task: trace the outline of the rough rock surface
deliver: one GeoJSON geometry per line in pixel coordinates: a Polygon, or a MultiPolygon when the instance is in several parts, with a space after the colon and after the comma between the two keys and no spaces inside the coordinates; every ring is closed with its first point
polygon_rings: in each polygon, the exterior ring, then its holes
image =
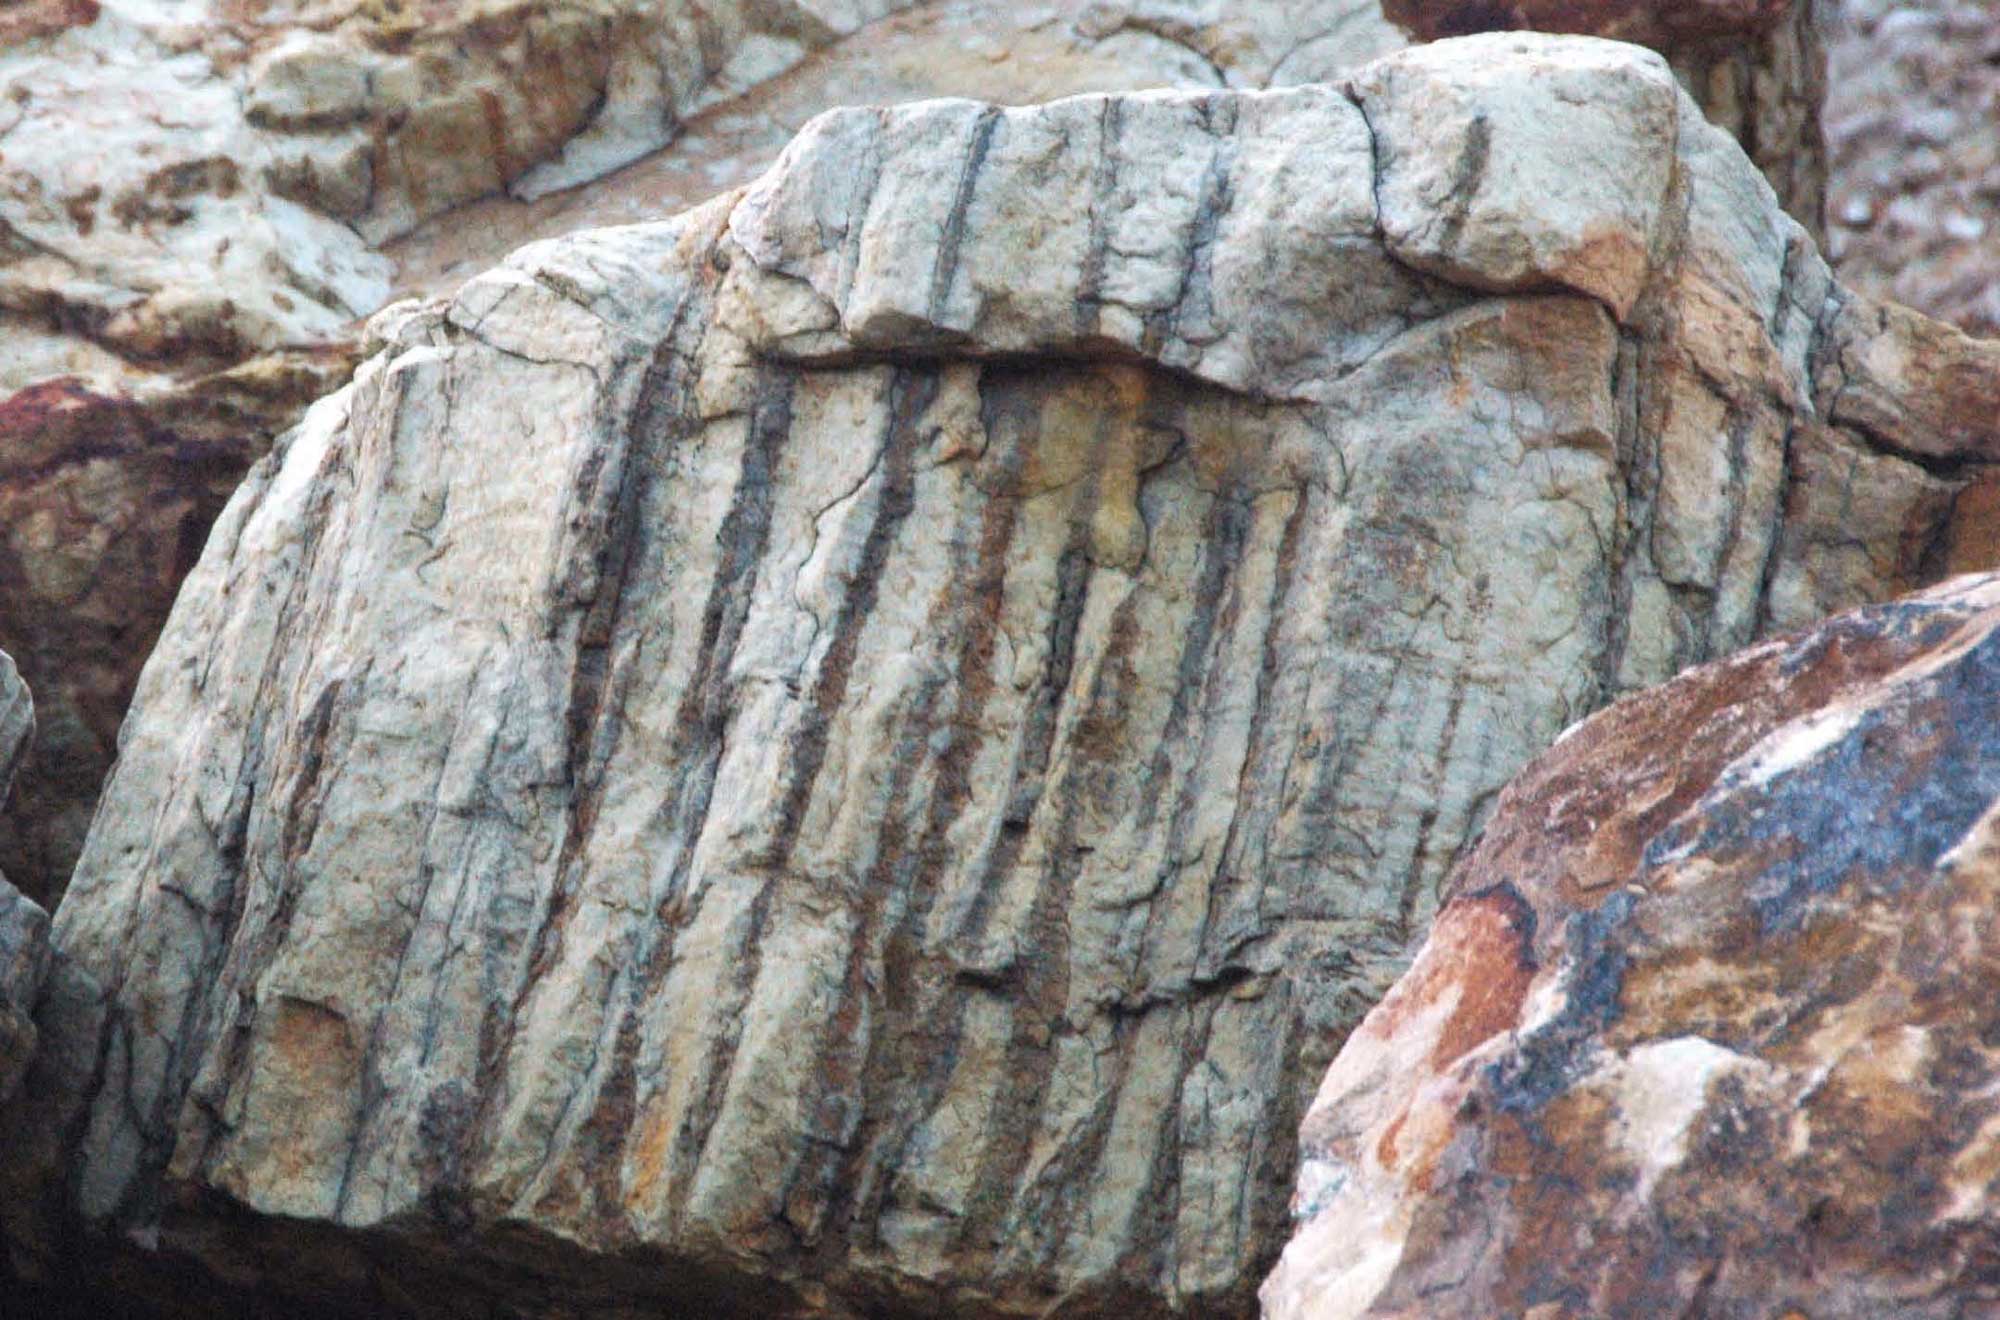
{"type": "Polygon", "coordinates": [[[1412,970],[1353,1035],[1329,1072],[1304,1127],[1298,1233],[1263,1293],[1271,1320],[1476,1316],[1955,1317],[1988,1313],[2000,1300],[1992,1256],[2000,1135],[1994,920],[2000,905],[2000,754],[1992,712],[2000,686],[2000,577],[1975,576],[1768,643],[1622,702],[1573,731],[1508,787],[1412,970]]]}
{"type": "Polygon", "coordinates": [[[1827,0],[1684,0],[1665,4],[1649,0],[1381,0],[1381,9],[1395,24],[1422,40],[1509,29],[1585,34],[1641,43],[1666,54],[1681,80],[1714,123],[1731,133],[1768,177],[1785,207],[1818,235],[1828,186],[1821,105],[1826,93],[1825,31],[1832,4],[1827,0]]]}
{"type": "Polygon", "coordinates": [[[1804,5],[1692,6],[1687,21],[1635,25],[1631,5],[1382,6],[1375,0],[1295,0],[1242,6],[1206,0],[1068,0],[998,7],[983,0],[825,0],[708,4],[674,0],[324,0],[280,7],[200,0],[33,0],[0,17],[0,450],[55,456],[62,472],[31,471],[5,492],[13,523],[69,529],[58,550],[16,537],[17,570],[0,583],[0,644],[18,653],[45,713],[29,798],[0,818],[0,864],[33,894],[52,899],[69,875],[138,666],[217,504],[214,498],[354,360],[355,321],[398,293],[443,293],[525,241],[592,225],[652,219],[750,181],[812,115],[835,105],[956,94],[1009,103],[1158,85],[1251,88],[1329,79],[1410,39],[1392,16],[1420,35],[1526,23],[1619,33],[1659,44],[1711,112],[1739,130],[1800,217],[1818,214],[1808,118],[1818,79],[1804,5]],[[14,592],[24,578],[76,589],[67,600],[14,592]]]}
{"type": "Polygon", "coordinates": [[[391,296],[396,268],[377,245],[442,211],[503,187],[527,193],[581,179],[668,140],[682,119],[894,8],[894,0],[804,0],[797,4],[704,6],[668,0],[597,0],[589,5],[511,0],[345,0],[281,7],[90,0],[13,6],[0,24],[0,447],[9,544],[0,566],[0,645],[15,650],[43,704],[29,793],[0,820],[0,864],[33,894],[53,898],[73,865],[137,671],[221,502],[272,439],[352,369],[354,322],[391,296]]]}
{"type": "MultiPolygon", "coordinates": [[[[0,878],[0,1103],[11,1099],[35,1054],[38,1036],[33,1017],[37,996],[47,972],[49,960],[49,921],[44,911],[0,878]]],[[[4,799],[33,731],[35,722],[31,698],[11,658],[0,652],[0,799],[4,799]]]]}
{"type": "Polygon", "coordinates": [[[354,355],[331,351],[277,355],[183,382],[97,390],[75,377],[56,377],[0,398],[0,618],[0,643],[36,681],[38,729],[33,751],[0,824],[0,869],[34,899],[52,903],[81,848],[129,698],[180,583],[198,557],[210,526],[248,468],[310,399],[344,382],[354,355]]]}
{"type": "Polygon", "coordinates": [[[386,347],[255,470],[222,517],[151,661],[56,934],[69,984],[47,1023],[53,1086],[75,1210],[262,1299],[318,1292],[375,1315],[704,1305],[713,1313],[1145,1314],[1242,1308],[1282,1237],[1297,1115],[1332,1046],[1393,977],[1444,876],[1509,775],[1594,704],[1780,627],[1897,590],[1964,552],[1951,516],[2000,419],[1898,391],[1952,376],[1980,347],[1919,322],[1924,353],[1879,352],[1880,313],[1845,296],[1735,143],[1705,123],[1657,55],[1593,40],[1500,36],[1409,50],[1330,88],[1084,98],[1017,111],[963,101],[822,117],[757,186],[676,220],[535,246],[440,302],[379,317],[386,347]]]}
{"type": "Polygon", "coordinates": [[[1833,181],[1828,212],[1830,248],[1846,282],[1879,298],[1893,299],[1982,335],[2000,334],[2000,133],[2000,6],[1963,0],[1845,0],[1829,43],[1830,81],[1825,116],[1833,181]]]}

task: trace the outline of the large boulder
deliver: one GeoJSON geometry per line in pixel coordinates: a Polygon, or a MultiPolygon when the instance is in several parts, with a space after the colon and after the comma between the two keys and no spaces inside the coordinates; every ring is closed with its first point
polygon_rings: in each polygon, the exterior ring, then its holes
{"type": "Polygon", "coordinates": [[[1327,1075],[1304,1128],[1297,1233],[1263,1294],[1270,1320],[1485,1316],[1958,1317],[1990,1309],[2000,1103],[1995,912],[2000,909],[2000,576],[1975,576],[1762,645],[1614,706],[1567,735],[1508,788],[1411,971],[1354,1034],[1327,1075]]]}
{"type": "Polygon", "coordinates": [[[1650,40],[1667,52],[1698,100],[1749,143],[1795,214],[1815,224],[1817,62],[1809,4],[1698,5],[1684,21],[1637,23],[1632,5],[1383,6],[1375,0],[1294,0],[1246,5],[1184,0],[993,5],[984,0],[785,0],[784,4],[658,0],[329,0],[308,6],[223,4],[216,0],[33,0],[0,17],[0,453],[37,457],[0,470],[12,558],[0,563],[0,645],[18,655],[44,713],[28,796],[0,816],[0,864],[33,895],[53,900],[73,866],[138,670],[224,494],[312,400],[343,381],[357,355],[358,321],[396,294],[445,292],[524,242],[587,226],[653,219],[752,180],[811,116],[834,105],[955,94],[1008,103],[1154,86],[1253,88],[1334,78],[1417,37],[1495,26],[1546,25],[1650,40]]]}
{"type": "Polygon", "coordinates": [[[1399,53],[1332,88],[1083,98],[1019,110],[957,100],[819,118],[759,184],[678,219],[531,247],[441,302],[378,317],[384,348],[256,468],[221,518],[149,665],[55,937],[68,980],[44,1050],[70,1210],[206,1272],[237,1304],[443,1316],[701,1306],[705,1313],[1212,1314],[1242,1309],[1283,1236],[1298,1114],[1334,1045],[1386,987],[1506,779],[1581,713],[1759,635],[1926,578],[1952,550],[1952,508],[2000,422],[1894,393],[1953,357],[1869,355],[1875,314],[1847,297],[1734,142],[1706,123],[1656,54],[1592,39],[1506,36],[1399,53]]]}

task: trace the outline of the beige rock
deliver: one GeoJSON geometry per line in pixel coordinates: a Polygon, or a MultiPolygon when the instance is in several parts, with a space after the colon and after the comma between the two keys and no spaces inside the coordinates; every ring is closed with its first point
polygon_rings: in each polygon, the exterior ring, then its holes
{"type": "MultiPolygon", "coordinates": [[[[34,476],[8,499],[13,525],[62,530],[57,550],[29,548],[19,576],[78,584],[78,592],[5,597],[0,644],[14,649],[44,703],[32,792],[0,818],[0,863],[31,895],[52,899],[68,879],[139,664],[224,493],[353,356],[357,321],[397,294],[445,294],[522,243],[590,225],[651,221],[753,180],[811,117],[832,106],[963,94],[1009,104],[1158,86],[1253,88],[1332,79],[1419,36],[1483,26],[1554,25],[1630,36],[1659,45],[1700,102],[1739,127],[1798,215],[1814,215],[1786,180],[1816,160],[1798,126],[1773,120],[1768,107],[1812,102],[1818,48],[1806,43],[1810,6],[1696,6],[1678,23],[1635,22],[1631,5],[1522,8],[1380,5],[1374,0],[1286,0],[1248,5],[1205,0],[1060,0],[1002,7],[979,0],[825,0],[695,5],[684,0],[332,0],[250,7],[207,0],[41,0],[0,15],[0,434],[9,451],[51,454],[63,443],[92,474],[82,505],[73,482],[34,476]],[[297,386],[239,392],[243,372],[297,386]],[[92,399],[88,409],[46,407],[49,399],[92,399]]],[[[1449,161],[1390,208],[1405,260],[1443,271],[1455,257],[1430,249],[1460,223],[1428,209],[1470,160],[1449,161]]],[[[1629,297],[1643,255],[1613,246],[1582,277],[1629,297]]],[[[1538,204],[1531,190],[1493,179],[1465,193],[1479,209],[1538,204]]],[[[1657,154],[1591,176],[1626,189],[1659,186],[1657,154]]],[[[1536,179],[1574,185],[1554,151],[1536,179]]],[[[1518,280],[1534,263],[1525,256],[1492,268],[1518,280]]]]}
{"type": "Polygon", "coordinates": [[[1295,1235],[1261,1295],[1270,1318],[1700,1315],[1927,1318],[1968,1315],[1987,1303],[1996,1088],[1990,1051],[2000,763],[1988,714],[2000,675],[2000,578],[1984,574],[1769,642],[1620,703],[1571,731],[1509,786],[1411,970],[1346,1042],[1304,1123],[1295,1235]]]}
{"type": "Polygon", "coordinates": [[[1637,47],[1513,35],[1404,52],[1336,87],[1089,97],[1019,110],[952,100],[819,118],[756,186],[677,219],[531,246],[440,304],[397,306],[376,327],[387,346],[259,465],[223,515],[144,674],[115,771],[54,933],[67,978],[45,1050],[58,1109],[33,1130],[68,1134],[74,1209],[270,1308],[367,1295],[387,1314],[652,1313],[1219,1314],[1242,1308],[1281,1238],[1299,1106],[1342,1035],[1389,983],[1507,777],[1588,709],[1784,623],[1924,575],[1964,475],[1932,474],[1828,417],[1830,332],[1848,301],[1750,163],[1637,47]],[[1678,170],[1548,188],[1545,206],[1442,194],[1459,232],[1427,231],[1409,208],[1485,142],[1487,178],[1554,179],[1538,122],[1572,138],[1572,174],[1671,148],[1678,170]],[[1928,511],[1916,532],[1795,517],[1808,442],[1928,511]],[[1478,87],[1494,109],[1418,124],[1404,103],[1466,108],[1478,87]],[[1858,542],[1875,578],[1833,567],[1858,542]]]}

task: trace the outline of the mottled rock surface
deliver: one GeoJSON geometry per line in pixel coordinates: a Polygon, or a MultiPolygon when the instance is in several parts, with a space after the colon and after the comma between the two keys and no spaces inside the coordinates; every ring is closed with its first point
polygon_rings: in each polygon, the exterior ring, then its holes
{"type": "Polygon", "coordinates": [[[2000,577],[1975,576],[1762,645],[1617,705],[1574,730],[1508,787],[1412,970],[1346,1043],[1304,1125],[1298,1232],[1263,1295],[1272,1320],[1462,1316],[1965,1317],[2000,1305],[1992,1262],[2000,1130],[1995,914],[2000,908],[2000,754],[1992,712],[2000,686],[2000,577]]]}
{"type": "Polygon", "coordinates": [[[1893,299],[1982,335],[2000,334],[2000,89],[2000,6],[1963,0],[1843,0],[1829,44],[1830,79],[1825,116],[1833,181],[1828,216],[1831,249],[1847,283],[1879,298],[1893,299]]]}
{"type": "Polygon", "coordinates": [[[1895,385],[1972,350],[1946,335],[1928,357],[1870,356],[1875,313],[1844,294],[1734,142],[1705,123],[1657,55],[1592,40],[1500,36],[1406,51],[1329,88],[1085,98],[1015,111],[962,100],[820,118],[757,186],[676,220],[533,246],[444,301],[383,314],[386,348],[258,466],[222,517],[151,661],[55,937],[71,980],[49,1022],[50,1132],[72,1134],[66,1194],[79,1214],[265,1302],[427,1316],[694,1305],[726,1313],[1151,1314],[1242,1310],[1282,1236],[1297,1117],[1334,1044],[1388,983],[1503,782],[1580,713],[1758,635],[1925,579],[1954,545],[1952,511],[2000,421],[1899,402],[1895,385]]]}

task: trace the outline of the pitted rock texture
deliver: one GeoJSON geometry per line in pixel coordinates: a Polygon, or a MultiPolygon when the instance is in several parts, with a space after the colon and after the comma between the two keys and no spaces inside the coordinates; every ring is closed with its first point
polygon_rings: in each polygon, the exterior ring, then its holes
{"type": "Polygon", "coordinates": [[[1994,1060],[1994,914],[2000,893],[2000,761],[1990,712],[2000,687],[2000,577],[1974,576],[1762,645],[1615,705],[1569,734],[1507,789],[1412,969],[1353,1035],[1330,1070],[1304,1126],[1298,1232],[1262,1295],[1272,1320],[1484,1316],[1953,1317],[1981,1314],[2000,1301],[1990,1264],[2000,1065],[1994,1060]]]}
{"type": "Polygon", "coordinates": [[[1865,322],[1733,141],[1705,123],[1657,55],[1596,40],[1503,36],[1400,53],[1334,88],[1084,98],[1018,110],[960,101],[822,117],[758,185],[679,219],[534,246],[440,302],[379,317],[388,346],[259,465],[222,516],[149,665],[55,937],[73,984],[48,1026],[53,1108],[35,1131],[73,1134],[66,1190],[77,1213],[279,1306],[308,1290],[365,1314],[483,1315],[701,1304],[714,1313],[1213,1314],[1242,1310],[1282,1236],[1297,1117],[1334,1044],[1389,982],[1502,783],[1570,721],[1617,692],[1929,572],[1988,428],[1943,435],[1885,407],[1866,438],[1837,419],[1892,367],[1846,350],[1865,322]]]}
{"type": "Polygon", "coordinates": [[[1829,46],[1830,78],[1825,115],[1833,180],[1828,213],[1830,248],[1846,282],[1881,299],[1893,299],[1987,337],[2000,332],[2000,137],[1992,129],[2000,110],[2000,6],[1963,0],[1843,0],[1829,46]]]}

